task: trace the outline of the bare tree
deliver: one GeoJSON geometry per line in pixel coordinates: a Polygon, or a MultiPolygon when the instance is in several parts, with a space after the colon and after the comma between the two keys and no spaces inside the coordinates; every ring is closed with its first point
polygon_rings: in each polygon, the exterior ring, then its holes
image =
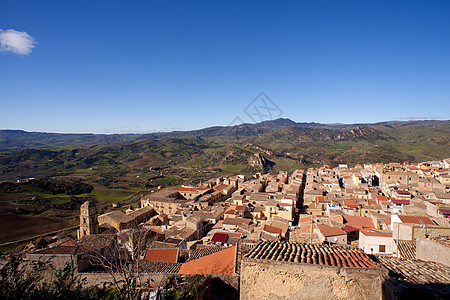
{"type": "Polygon", "coordinates": [[[111,284],[119,291],[121,296],[125,299],[138,299],[142,288],[147,287],[147,282],[142,282],[141,276],[143,271],[142,264],[142,260],[144,257],[147,243],[153,240],[151,232],[144,227],[137,229],[131,229],[123,231],[117,235],[115,240],[107,246],[91,251],[87,254],[87,258],[91,266],[97,267],[102,272],[108,273],[111,278],[111,284]]]}

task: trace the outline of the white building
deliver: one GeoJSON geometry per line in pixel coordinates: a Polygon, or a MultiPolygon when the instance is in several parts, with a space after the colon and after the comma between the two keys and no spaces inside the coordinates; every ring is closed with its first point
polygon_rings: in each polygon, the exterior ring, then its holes
{"type": "Polygon", "coordinates": [[[341,228],[337,227],[332,227],[325,225],[318,225],[315,231],[318,235],[321,242],[326,242],[332,244],[341,244],[346,245],[347,243],[347,234],[341,228]]]}
{"type": "Polygon", "coordinates": [[[395,251],[392,233],[390,232],[364,231],[360,231],[359,236],[359,248],[363,250],[366,254],[391,254],[395,251]]]}

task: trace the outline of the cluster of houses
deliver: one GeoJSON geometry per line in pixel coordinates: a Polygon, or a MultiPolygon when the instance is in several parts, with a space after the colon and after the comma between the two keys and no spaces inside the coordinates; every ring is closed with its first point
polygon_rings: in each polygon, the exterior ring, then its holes
{"type": "Polygon", "coordinates": [[[268,174],[256,174],[248,179],[244,176],[240,175],[230,178],[219,178],[208,181],[197,187],[180,187],[164,189],[143,197],[141,201],[141,207],[145,208],[150,207],[160,215],[168,216],[170,221],[166,224],[154,224],[149,226],[150,230],[163,234],[166,238],[170,238],[182,240],[193,247],[197,245],[230,246],[235,246],[239,243],[254,245],[260,241],[286,239],[290,228],[293,224],[295,214],[298,209],[299,196],[303,185],[304,171],[298,170],[289,176],[286,172],[281,172],[275,176],[268,174]]]}
{"type": "Polygon", "coordinates": [[[162,274],[207,274],[240,276],[242,261],[248,257],[261,259],[266,257],[279,261],[287,260],[318,265],[335,266],[384,268],[382,264],[372,261],[367,255],[376,255],[398,259],[423,259],[449,267],[450,205],[450,177],[448,173],[450,158],[442,161],[423,162],[418,164],[401,163],[356,165],[352,167],[343,164],[333,169],[327,166],[294,171],[290,174],[282,171],[275,175],[258,173],[249,178],[243,175],[215,178],[195,186],[169,187],[141,197],[139,210],[114,211],[98,216],[95,204],[88,201],[80,207],[80,227],[77,240],[68,239],[41,250],[28,253],[30,258],[39,259],[48,255],[66,255],[79,257],[78,271],[87,273],[94,269],[85,256],[94,251],[101,251],[102,256],[127,257],[140,262],[143,273],[162,274]],[[340,250],[328,262],[321,253],[329,252],[326,247],[344,246],[352,260],[362,256],[367,263],[356,263],[343,260],[339,264],[340,250]],[[293,249],[289,257],[280,255],[286,249],[293,249]],[[306,249],[304,256],[294,249],[306,249]],[[114,246],[120,250],[115,252],[107,250],[114,246]],[[309,251],[308,245],[317,245],[309,251]]]}
{"type": "Polygon", "coordinates": [[[310,230],[310,237],[321,243],[352,245],[358,247],[368,254],[385,254],[403,257],[402,248],[397,245],[403,241],[408,241],[412,243],[418,238],[432,238],[450,235],[450,189],[448,169],[449,159],[441,161],[425,162],[417,164],[404,163],[376,164],[357,165],[351,168],[344,164],[332,169],[327,167],[307,170],[303,201],[305,215],[300,215],[296,236],[307,236],[310,230]]]}

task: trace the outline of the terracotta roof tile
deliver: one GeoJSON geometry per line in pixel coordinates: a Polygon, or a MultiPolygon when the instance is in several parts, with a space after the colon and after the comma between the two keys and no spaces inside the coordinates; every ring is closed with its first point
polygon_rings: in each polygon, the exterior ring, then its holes
{"type": "Polygon", "coordinates": [[[351,226],[347,226],[340,229],[342,229],[342,230],[348,233],[349,232],[359,231],[357,230],[359,229],[351,226]]]}
{"type": "Polygon", "coordinates": [[[342,247],[333,247],[326,245],[299,243],[274,241],[270,242],[260,242],[246,257],[254,259],[260,259],[281,261],[301,263],[316,264],[332,266],[356,267],[361,268],[381,268],[381,266],[371,259],[363,252],[359,249],[342,247]]]}
{"type": "Polygon", "coordinates": [[[414,216],[402,215],[398,215],[402,223],[419,224],[423,223],[427,225],[435,225],[433,221],[427,217],[423,216],[414,216]]]}
{"type": "Polygon", "coordinates": [[[152,262],[145,260],[140,260],[139,263],[139,268],[140,272],[145,273],[178,273],[179,269],[180,269],[182,264],[178,263],[156,262],[152,262]]]}
{"type": "Polygon", "coordinates": [[[450,283],[450,268],[446,266],[436,262],[406,259],[402,259],[386,256],[377,256],[378,261],[385,267],[390,270],[397,279],[415,284],[432,284],[434,283],[448,286],[450,283]]]}
{"type": "Polygon", "coordinates": [[[190,275],[198,274],[202,275],[209,274],[219,274],[232,275],[234,274],[236,257],[236,246],[233,246],[218,252],[192,260],[183,264],[179,270],[179,274],[183,274],[190,275]]]}
{"type": "Polygon", "coordinates": [[[410,200],[393,199],[392,199],[392,201],[391,199],[392,203],[399,205],[408,205],[410,204],[410,200]]]}
{"type": "Polygon", "coordinates": [[[269,233],[281,235],[282,231],[280,228],[275,227],[268,225],[264,225],[264,226],[263,230],[269,233]]]}
{"type": "Polygon", "coordinates": [[[403,240],[398,240],[398,244],[396,239],[394,241],[397,245],[398,250],[401,258],[408,259],[415,259],[416,257],[416,243],[415,241],[403,240]]]}
{"type": "Polygon", "coordinates": [[[360,205],[359,203],[352,199],[347,199],[343,200],[343,202],[344,206],[355,207],[359,207],[360,205]]]}
{"type": "Polygon", "coordinates": [[[347,226],[351,226],[359,229],[368,228],[375,228],[373,224],[373,222],[371,218],[367,217],[353,216],[347,215],[343,215],[344,220],[344,224],[347,226]]]}
{"type": "Polygon", "coordinates": [[[223,220],[221,220],[217,222],[212,228],[213,229],[217,229],[222,228],[223,222],[223,220]]]}
{"type": "Polygon", "coordinates": [[[189,257],[188,261],[194,260],[199,258],[205,256],[221,251],[225,249],[224,247],[210,246],[208,247],[202,247],[191,251],[189,257]]]}
{"type": "Polygon", "coordinates": [[[215,233],[211,240],[211,241],[216,242],[226,243],[227,239],[228,239],[228,235],[224,233],[215,233]]]}
{"type": "Polygon", "coordinates": [[[363,230],[365,231],[360,231],[360,234],[362,234],[366,236],[381,237],[392,237],[392,232],[383,232],[368,230],[363,230]]]}
{"type": "Polygon", "coordinates": [[[328,237],[342,235],[346,235],[346,231],[345,233],[341,228],[337,227],[332,227],[325,225],[318,225],[318,229],[319,229],[323,236],[328,237]]]}
{"type": "Polygon", "coordinates": [[[148,249],[146,252],[145,257],[144,259],[148,261],[155,262],[160,262],[177,263],[178,259],[178,253],[179,249],[177,248],[167,248],[165,249],[148,249]]]}
{"type": "Polygon", "coordinates": [[[236,218],[226,218],[223,220],[223,224],[226,225],[237,225],[246,224],[246,225],[250,224],[251,220],[250,219],[236,218]]]}

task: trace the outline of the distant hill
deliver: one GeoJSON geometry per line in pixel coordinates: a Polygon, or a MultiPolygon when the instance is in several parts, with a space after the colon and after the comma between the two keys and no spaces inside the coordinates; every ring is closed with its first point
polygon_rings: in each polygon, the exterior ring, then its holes
{"type": "Polygon", "coordinates": [[[392,137],[401,137],[405,131],[404,127],[425,128],[427,132],[437,133],[448,136],[450,128],[450,121],[438,121],[434,120],[418,121],[394,121],[369,124],[324,124],[311,122],[307,123],[298,123],[286,118],[275,119],[253,124],[247,123],[231,126],[218,126],[189,131],[178,131],[141,134],[72,134],[33,132],[18,130],[0,130],[0,152],[10,152],[29,148],[56,149],[103,144],[116,144],[120,143],[169,138],[183,138],[208,139],[214,141],[226,140],[231,141],[259,136],[285,128],[289,128],[294,135],[302,134],[309,136],[315,136],[317,132],[324,138],[329,140],[350,138],[356,135],[350,131],[355,130],[360,133],[359,137],[367,137],[369,133],[373,136],[377,135],[381,136],[393,134],[392,137]],[[394,129],[398,132],[394,132],[388,129],[394,129]]]}
{"type": "Polygon", "coordinates": [[[130,134],[115,134],[111,135],[99,134],[68,134],[54,133],[32,132],[28,132],[20,130],[0,130],[0,152],[5,152],[16,151],[29,148],[42,148],[51,149],[75,146],[81,146],[97,144],[109,144],[135,140],[138,136],[130,134]]]}
{"type": "Polygon", "coordinates": [[[17,130],[0,130],[0,180],[28,176],[45,176],[69,174],[81,169],[108,170],[121,170],[126,173],[135,170],[151,170],[151,174],[174,174],[180,178],[201,178],[206,171],[218,174],[251,173],[256,171],[287,170],[324,164],[335,165],[343,163],[423,161],[450,157],[450,121],[430,121],[386,122],[371,124],[338,124],[298,123],[288,119],[279,119],[253,124],[244,124],[232,126],[212,127],[199,130],[144,134],[117,134],[113,135],[91,134],[67,134],[28,132],[17,130]]]}

